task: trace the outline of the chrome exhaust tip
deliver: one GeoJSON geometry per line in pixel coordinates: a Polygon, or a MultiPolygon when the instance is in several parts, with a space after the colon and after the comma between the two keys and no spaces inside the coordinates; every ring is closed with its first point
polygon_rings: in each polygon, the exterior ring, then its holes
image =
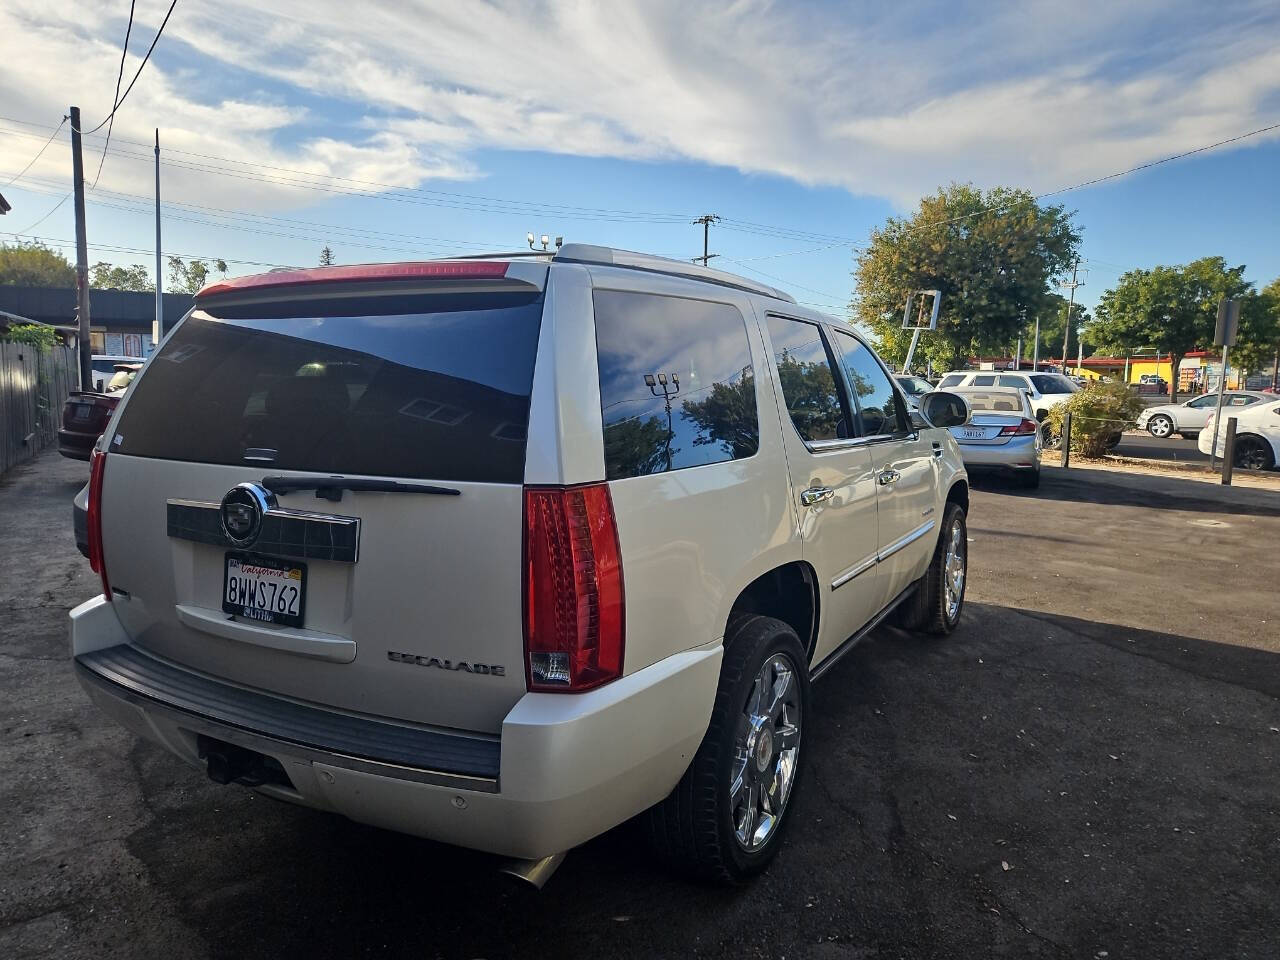
{"type": "Polygon", "coordinates": [[[513,859],[505,862],[498,868],[500,872],[523,881],[535,889],[540,890],[564,861],[568,852],[562,852],[534,860],[513,859]]]}

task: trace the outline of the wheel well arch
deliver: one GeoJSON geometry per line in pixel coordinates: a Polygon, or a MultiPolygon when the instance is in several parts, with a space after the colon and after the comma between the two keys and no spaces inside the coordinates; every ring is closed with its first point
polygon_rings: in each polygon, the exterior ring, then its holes
{"type": "MultiPolygon", "coordinates": [[[[728,620],[741,613],[752,613],[773,617],[790,625],[797,633],[807,657],[811,660],[816,646],[820,611],[815,570],[806,562],[797,559],[780,565],[760,575],[740,592],[731,607],[728,620]]],[[[726,628],[726,643],[730,639],[726,628]]]]}
{"type": "Polygon", "coordinates": [[[945,503],[958,503],[967,515],[969,511],[969,487],[966,480],[960,479],[953,484],[948,490],[945,503]]]}

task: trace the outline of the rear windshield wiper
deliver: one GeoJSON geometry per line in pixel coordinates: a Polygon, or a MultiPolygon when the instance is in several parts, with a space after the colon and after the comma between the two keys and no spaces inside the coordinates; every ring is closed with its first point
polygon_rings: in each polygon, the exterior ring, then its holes
{"type": "Polygon", "coordinates": [[[458,496],[462,493],[458,489],[428,484],[393,480],[350,478],[336,476],[320,478],[269,476],[261,479],[261,485],[273,493],[280,494],[293,491],[314,489],[318,498],[340,503],[344,490],[356,492],[376,492],[458,496]]]}

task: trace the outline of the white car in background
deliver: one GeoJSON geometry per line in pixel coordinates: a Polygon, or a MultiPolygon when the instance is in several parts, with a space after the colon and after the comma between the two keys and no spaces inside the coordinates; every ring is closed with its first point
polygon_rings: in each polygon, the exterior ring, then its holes
{"type": "Polygon", "coordinates": [[[1012,388],[1024,391],[1028,394],[1035,419],[1043,421],[1050,410],[1064,402],[1081,389],[1079,385],[1061,374],[1012,371],[956,371],[945,375],[939,383],[937,389],[967,391],[974,389],[1003,388],[1012,388]]]}
{"type": "MultiPolygon", "coordinates": [[[[1136,422],[1137,429],[1146,429],[1153,437],[1162,438],[1175,434],[1187,436],[1200,432],[1216,410],[1218,398],[1216,393],[1198,396],[1179,404],[1165,404],[1149,407],[1140,414],[1136,422]]],[[[1268,394],[1250,391],[1231,391],[1224,394],[1223,401],[1224,407],[1238,408],[1250,406],[1268,399],[1268,394]]]]}
{"type": "MultiPolygon", "coordinates": [[[[1225,454],[1225,437],[1228,417],[1235,417],[1237,421],[1233,460],[1235,467],[1266,470],[1274,469],[1280,461],[1280,398],[1268,397],[1269,402],[1259,403],[1243,410],[1224,411],[1223,424],[1218,436],[1214,455],[1222,458],[1225,454]]],[[[1197,446],[1201,453],[1209,454],[1213,439],[1215,413],[1211,413],[1198,437],[1197,446]]]]}

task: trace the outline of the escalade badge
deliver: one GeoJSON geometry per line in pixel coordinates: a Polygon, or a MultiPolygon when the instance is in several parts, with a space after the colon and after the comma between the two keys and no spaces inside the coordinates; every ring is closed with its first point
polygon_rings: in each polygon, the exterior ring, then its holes
{"type": "Polygon", "coordinates": [[[222,499],[219,512],[222,530],[227,540],[237,547],[249,547],[256,541],[261,529],[263,515],[274,505],[274,495],[258,484],[245,482],[231,489],[222,499]]]}
{"type": "Polygon", "coordinates": [[[405,663],[451,671],[464,671],[469,673],[496,676],[501,677],[505,676],[505,668],[501,665],[493,665],[461,660],[457,661],[430,656],[424,656],[392,651],[388,651],[388,659],[394,662],[405,663]]]}

